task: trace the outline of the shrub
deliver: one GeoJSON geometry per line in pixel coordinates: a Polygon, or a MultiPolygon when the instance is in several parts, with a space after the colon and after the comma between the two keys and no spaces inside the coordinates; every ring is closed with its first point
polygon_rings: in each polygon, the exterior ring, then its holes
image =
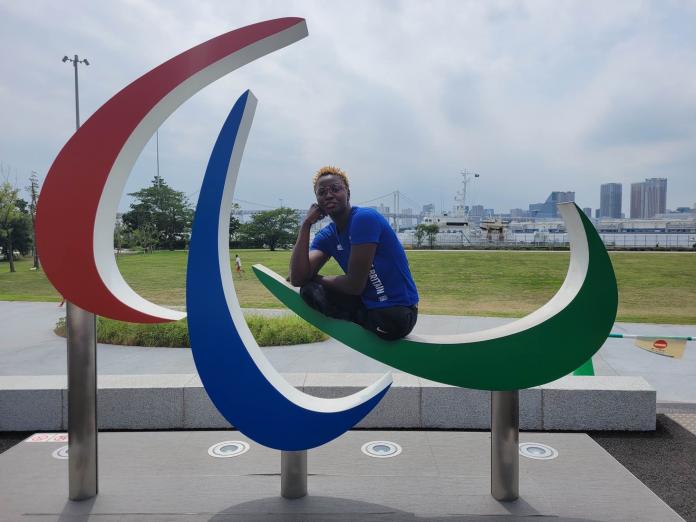
{"type": "MultiPolygon", "coordinates": [[[[186,319],[175,322],[156,324],[138,324],[121,322],[101,317],[97,317],[97,341],[101,343],[132,346],[161,347],[190,347],[186,319]]],[[[250,314],[245,316],[248,325],[259,346],[282,346],[318,342],[328,338],[324,333],[295,316],[288,316],[270,317],[250,314]]],[[[58,320],[55,330],[56,335],[66,337],[66,321],[64,317],[58,320]]]]}
{"type": "Polygon", "coordinates": [[[322,341],[328,338],[324,333],[295,316],[283,316],[270,318],[258,315],[249,315],[245,317],[250,329],[259,346],[271,346],[292,345],[310,343],[322,341]]]}

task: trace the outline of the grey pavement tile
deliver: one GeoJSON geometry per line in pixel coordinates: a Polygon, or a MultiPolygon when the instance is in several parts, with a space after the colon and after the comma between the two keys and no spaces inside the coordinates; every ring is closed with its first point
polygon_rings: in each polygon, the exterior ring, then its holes
{"type": "Polygon", "coordinates": [[[560,456],[553,461],[520,460],[520,501],[509,503],[496,502],[490,495],[489,456],[490,444],[486,433],[455,433],[416,431],[352,431],[324,446],[308,452],[308,496],[293,502],[280,498],[280,452],[254,445],[242,456],[219,460],[207,456],[207,447],[220,440],[247,440],[235,431],[204,432],[105,433],[100,436],[100,493],[93,501],[67,502],[67,463],[49,457],[58,444],[23,442],[0,455],[0,469],[12,469],[14,473],[0,473],[0,502],[6,520],[26,520],[41,513],[41,520],[68,520],[89,515],[98,520],[165,520],[169,519],[242,520],[372,520],[433,519],[452,517],[492,520],[510,520],[514,517],[547,517],[559,520],[656,521],[672,522],[681,518],[585,434],[522,433],[521,439],[545,443],[557,449],[560,456]],[[389,459],[370,458],[361,454],[360,445],[372,440],[390,440],[403,446],[403,454],[389,459]]]}

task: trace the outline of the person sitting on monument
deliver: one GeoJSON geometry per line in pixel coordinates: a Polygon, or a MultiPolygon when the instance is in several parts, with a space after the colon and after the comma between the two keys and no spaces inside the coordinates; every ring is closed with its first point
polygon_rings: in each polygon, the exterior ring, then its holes
{"type": "Polygon", "coordinates": [[[348,176],[340,169],[335,167],[323,167],[314,175],[313,185],[317,203],[311,206],[300,228],[290,261],[290,283],[301,288],[300,294],[308,305],[328,316],[354,322],[386,340],[395,340],[406,336],[412,331],[417,319],[418,292],[412,277],[404,249],[386,219],[374,209],[351,206],[348,176]],[[321,276],[318,272],[331,256],[338,262],[345,274],[337,276],[321,276]],[[309,242],[311,226],[328,215],[333,221],[317,233],[310,247],[309,242]]]}

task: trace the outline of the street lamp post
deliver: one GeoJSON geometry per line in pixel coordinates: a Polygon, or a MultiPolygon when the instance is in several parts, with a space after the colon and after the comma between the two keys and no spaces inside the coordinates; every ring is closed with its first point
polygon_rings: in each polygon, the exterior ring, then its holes
{"type": "MultiPolygon", "coordinates": [[[[96,496],[98,492],[97,453],[97,394],[96,371],[96,316],[72,303],[66,302],[67,344],[68,408],[69,463],[69,499],[74,500],[82,500],[96,496]]],[[[76,131],[80,126],[79,105],[78,64],[90,65],[87,59],[81,60],[76,53],[72,59],[65,55],[61,61],[70,63],[74,66],[76,131]]]]}
{"type": "Polygon", "coordinates": [[[76,120],[76,130],[80,128],[79,105],[79,98],[78,75],[78,64],[82,63],[87,66],[90,65],[88,60],[84,59],[80,60],[77,54],[72,59],[65,55],[62,60],[65,63],[70,61],[73,65],[74,69],[75,91],[75,98],[76,120]]]}

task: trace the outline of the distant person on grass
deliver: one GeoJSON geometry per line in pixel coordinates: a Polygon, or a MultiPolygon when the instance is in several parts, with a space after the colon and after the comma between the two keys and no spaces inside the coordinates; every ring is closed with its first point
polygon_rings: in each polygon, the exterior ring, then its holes
{"type": "Polygon", "coordinates": [[[235,269],[237,273],[241,275],[242,271],[243,273],[244,271],[242,267],[242,262],[240,257],[237,253],[237,255],[235,255],[235,269]]]}
{"type": "Polygon", "coordinates": [[[337,167],[323,167],[314,175],[313,185],[317,203],[311,206],[301,227],[293,250],[290,266],[290,280],[293,285],[301,287],[300,294],[307,304],[328,316],[354,322],[387,340],[396,340],[409,334],[416,323],[418,295],[404,250],[385,218],[375,210],[351,206],[349,182],[345,173],[337,167]],[[338,276],[322,276],[317,273],[331,256],[336,260],[346,274],[338,276]],[[310,227],[328,214],[332,222],[318,232],[310,247],[309,243],[310,227]]]}

